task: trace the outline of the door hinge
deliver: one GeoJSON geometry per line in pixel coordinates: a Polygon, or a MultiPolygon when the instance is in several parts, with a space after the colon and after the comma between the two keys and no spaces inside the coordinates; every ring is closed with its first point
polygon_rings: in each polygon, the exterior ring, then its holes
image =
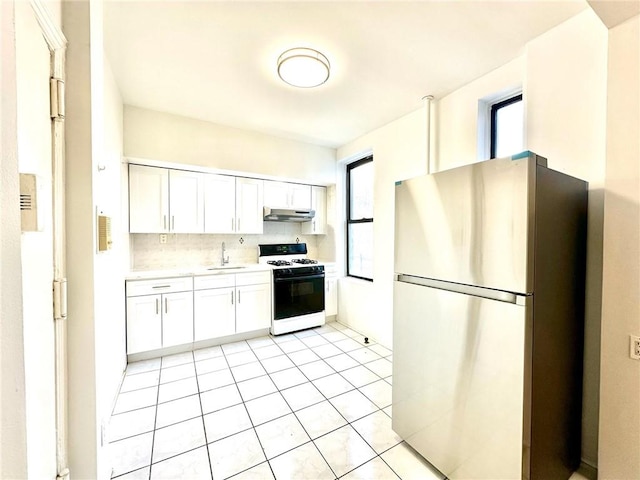
{"type": "Polygon", "coordinates": [[[50,78],[50,115],[52,119],[65,119],[65,84],[63,80],[56,78],[50,78]]]}
{"type": "Polygon", "coordinates": [[[67,315],[67,279],[58,279],[53,281],[53,298],[54,320],[59,320],[66,319],[67,315]]]}

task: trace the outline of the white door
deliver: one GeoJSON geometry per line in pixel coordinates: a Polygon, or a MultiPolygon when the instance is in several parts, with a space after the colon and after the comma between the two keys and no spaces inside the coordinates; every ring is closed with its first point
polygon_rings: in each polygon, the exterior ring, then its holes
{"type": "Polygon", "coordinates": [[[315,212],[314,218],[309,222],[302,223],[302,234],[326,234],[326,187],[318,186],[311,186],[311,207],[315,212]]]}
{"type": "Polygon", "coordinates": [[[131,354],[158,349],[162,347],[162,316],[161,309],[162,295],[149,295],[145,296],[131,297],[127,298],[127,354],[131,354]]]}
{"type": "Polygon", "coordinates": [[[169,197],[170,231],[177,233],[204,233],[204,216],[203,212],[204,202],[202,183],[202,174],[197,172],[184,171],[178,170],[169,170],[169,197]]]}
{"type": "Polygon", "coordinates": [[[289,184],[289,192],[290,200],[289,207],[295,209],[311,209],[311,185],[293,184],[289,184]]]}
{"type": "Polygon", "coordinates": [[[263,180],[237,177],[236,180],[236,233],[250,233],[259,234],[263,233],[263,180]]]}
{"type": "Polygon", "coordinates": [[[203,178],[204,200],[204,229],[205,233],[235,233],[236,189],[236,179],[232,176],[209,174],[204,174],[203,178]]]}
{"type": "Polygon", "coordinates": [[[236,288],[237,301],[236,306],[236,330],[238,333],[251,331],[270,327],[271,319],[270,284],[260,284],[258,285],[249,285],[236,288]]]}
{"type": "Polygon", "coordinates": [[[134,233],[160,233],[169,231],[169,198],[168,194],[169,182],[168,169],[136,165],[129,165],[129,232],[134,233]]]}
{"type": "Polygon", "coordinates": [[[325,316],[332,316],[337,315],[338,294],[337,287],[337,278],[333,277],[325,277],[325,316]]]}
{"type": "Polygon", "coordinates": [[[168,293],[162,295],[162,347],[185,344],[193,342],[193,291],[188,292],[168,293]]]}
{"type": "MultiPolygon", "coordinates": [[[[15,7],[15,32],[17,108],[17,152],[19,173],[36,174],[40,189],[37,193],[36,202],[40,220],[37,231],[24,232],[21,236],[22,292],[22,311],[22,330],[20,338],[24,341],[24,391],[25,397],[27,469],[30,478],[56,478],[56,333],[54,325],[52,286],[54,278],[52,180],[52,127],[50,113],[50,93],[51,53],[29,2],[13,2],[15,7]]],[[[20,321],[6,318],[2,321],[20,321]]]]}
{"type": "Polygon", "coordinates": [[[285,208],[289,206],[289,191],[288,184],[283,182],[271,181],[264,181],[264,205],[268,207],[275,208],[273,207],[285,208]]]}
{"type": "Polygon", "coordinates": [[[204,340],[223,336],[235,334],[235,287],[228,287],[222,288],[194,291],[194,341],[204,340]]]}

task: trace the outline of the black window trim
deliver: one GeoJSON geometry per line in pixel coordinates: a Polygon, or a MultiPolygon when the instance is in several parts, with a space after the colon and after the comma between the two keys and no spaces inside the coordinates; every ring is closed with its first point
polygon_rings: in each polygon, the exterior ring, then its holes
{"type": "Polygon", "coordinates": [[[502,101],[495,103],[491,105],[490,116],[490,158],[495,158],[496,152],[497,117],[497,113],[500,109],[512,104],[523,100],[523,96],[521,92],[520,94],[510,97],[502,101]]]}
{"type": "Polygon", "coordinates": [[[354,161],[346,166],[346,246],[345,244],[346,252],[346,270],[347,276],[371,282],[373,282],[373,278],[364,277],[352,274],[349,271],[349,224],[373,223],[373,217],[369,218],[351,219],[351,192],[350,171],[362,165],[373,161],[373,155],[370,155],[359,160],[354,161]]]}

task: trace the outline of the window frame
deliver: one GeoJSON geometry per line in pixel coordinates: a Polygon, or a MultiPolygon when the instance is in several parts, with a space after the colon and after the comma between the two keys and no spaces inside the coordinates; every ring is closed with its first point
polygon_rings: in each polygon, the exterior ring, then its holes
{"type": "Polygon", "coordinates": [[[352,224],[373,223],[373,217],[367,217],[351,220],[351,171],[367,163],[373,162],[373,155],[369,155],[365,157],[350,163],[346,165],[346,242],[345,246],[346,254],[346,275],[349,277],[355,278],[371,282],[373,282],[373,278],[364,277],[350,273],[349,268],[349,226],[352,224]]]}
{"type": "Polygon", "coordinates": [[[496,154],[497,126],[497,114],[499,110],[510,105],[518,102],[523,101],[523,97],[522,92],[518,94],[510,97],[498,102],[494,103],[490,106],[490,158],[495,158],[496,154]]]}

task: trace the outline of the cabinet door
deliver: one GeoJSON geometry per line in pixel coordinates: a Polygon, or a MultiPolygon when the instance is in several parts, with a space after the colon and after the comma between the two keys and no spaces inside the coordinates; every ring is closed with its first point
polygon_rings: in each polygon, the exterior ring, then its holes
{"type": "Polygon", "coordinates": [[[194,291],[194,341],[204,340],[234,334],[235,332],[235,288],[233,287],[194,291]]]}
{"type": "Polygon", "coordinates": [[[337,315],[338,294],[337,289],[337,279],[332,277],[325,277],[325,316],[332,316],[337,315]]]}
{"type": "Polygon", "coordinates": [[[274,181],[264,181],[264,205],[268,207],[285,208],[289,207],[289,188],[287,183],[274,181]]]}
{"type": "Polygon", "coordinates": [[[209,174],[204,174],[203,178],[204,192],[204,229],[205,233],[235,233],[236,187],[236,180],[233,176],[209,174]]]}
{"type": "Polygon", "coordinates": [[[289,207],[295,209],[311,209],[311,185],[293,184],[289,184],[289,207]]]}
{"type": "Polygon", "coordinates": [[[168,169],[136,165],[129,165],[129,233],[158,233],[167,232],[169,228],[169,222],[168,169]]]}
{"type": "Polygon", "coordinates": [[[262,284],[237,287],[236,290],[237,297],[236,310],[236,332],[239,333],[270,327],[271,321],[271,293],[269,284],[262,284]]]}
{"type": "Polygon", "coordinates": [[[263,233],[263,180],[237,177],[236,180],[236,233],[263,233]]]}
{"type": "Polygon", "coordinates": [[[202,181],[202,174],[197,172],[193,172],[177,170],[170,170],[169,177],[169,193],[170,231],[177,233],[204,233],[204,218],[203,209],[204,203],[202,181]]]}
{"type": "Polygon", "coordinates": [[[311,207],[315,212],[314,218],[309,222],[302,223],[302,228],[301,232],[304,234],[326,234],[327,227],[326,218],[326,187],[316,186],[311,186],[311,207]]]}
{"type": "Polygon", "coordinates": [[[180,345],[193,342],[193,291],[187,292],[171,293],[162,295],[162,346],[165,347],[176,345],[180,345]]]}
{"type": "Polygon", "coordinates": [[[162,348],[162,336],[161,295],[147,295],[149,296],[127,297],[127,318],[126,322],[127,338],[127,354],[131,354],[162,348]]]}

